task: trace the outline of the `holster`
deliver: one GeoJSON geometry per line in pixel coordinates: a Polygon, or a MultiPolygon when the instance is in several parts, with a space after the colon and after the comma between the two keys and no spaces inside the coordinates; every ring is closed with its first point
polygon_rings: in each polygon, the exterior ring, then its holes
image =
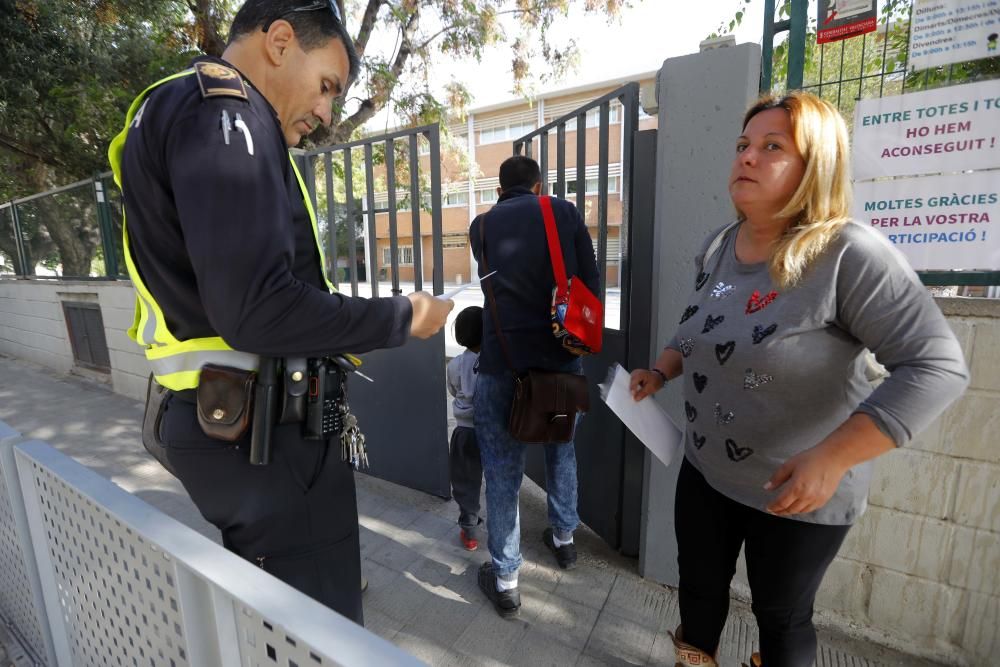
{"type": "Polygon", "coordinates": [[[283,387],[279,423],[283,424],[304,422],[306,418],[306,394],[309,384],[307,358],[285,358],[283,377],[283,387]]]}
{"type": "Polygon", "coordinates": [[[165,450],[159,438],[160,425],[165,407],[165,401],[168,396],[168,390],[155,382],[154,377],[150,374],[148,382],[141,437],[144,448],[171,474],[175,474],[165,455],[165,450]]]}
{"type": "Polygon", "coordinates": [[[240,439],[246,431],[251,421],[256,377],[256,372],[209,364],[202,367],[197,392],[197,415],[199,423],[204,433],[211,438],[231,442],[240,439]]]}
{"type": "Polygon", "coordinates": [[[508,427],[510,434],[517,440],[532,444],[542,444],[568,442],[574,438],[577,413],[589,411],[589,392],[585,376],[570,373],[531,370],[514,376],[515,389],[508,427]]]}

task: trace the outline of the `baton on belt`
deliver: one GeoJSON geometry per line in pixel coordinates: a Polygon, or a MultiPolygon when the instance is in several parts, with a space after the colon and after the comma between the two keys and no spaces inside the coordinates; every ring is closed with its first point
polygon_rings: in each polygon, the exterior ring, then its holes
{"type": "Polygon", "coordinates": [[[277,373],[278,359],[271,357],[261,357],[254,402],[253,424],[252,428],[249,461],[252,465],[266,465],[270,463],[271,455],[271,441],[273,426],[277,419],[277,406],[278,392],[277,373]]]}

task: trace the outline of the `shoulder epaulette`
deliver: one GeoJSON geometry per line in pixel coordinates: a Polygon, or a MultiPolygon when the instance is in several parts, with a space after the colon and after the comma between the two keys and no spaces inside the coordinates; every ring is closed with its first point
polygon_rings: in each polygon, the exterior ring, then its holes
{"type": "Polygon", "coordinates": [[[244,82],[236,70],[221,64],[213,62],[200,62],[195,64],[195,70],[201,92],[203,98],[222,96],[236,97],[247,100],[248,94],[244,82]]]}

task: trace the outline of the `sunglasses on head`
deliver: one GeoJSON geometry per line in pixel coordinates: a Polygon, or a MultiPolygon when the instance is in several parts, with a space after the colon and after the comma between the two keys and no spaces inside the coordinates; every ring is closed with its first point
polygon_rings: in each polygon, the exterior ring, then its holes
{"type": "MultiPolygon", "coordinates": [[[[342,25],[344,24],[340,10],[336,0],[324,0],[291,10],[282,15],[283,16],[293,13],[306,12],[329,9],[337,21],[342,25]]],[[[267,22],[263,27],[263,32],[267,32],[272,23],[282,17],[279,16],[267,22]]]]}

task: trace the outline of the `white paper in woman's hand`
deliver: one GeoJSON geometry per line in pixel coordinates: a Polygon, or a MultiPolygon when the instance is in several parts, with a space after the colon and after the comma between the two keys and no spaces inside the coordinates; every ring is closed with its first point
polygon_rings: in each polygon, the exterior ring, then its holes
{"type": "Polygon", "coordinates": [[[608,406],[653,455],[665,465],[669,465],[682,446],[682,433],[659,404],[649,396],[637,403],[633,398],[629,388],[630,374],[616,363],[609,371],[607,380],[599,385],[602,398],[608,406]]]}

